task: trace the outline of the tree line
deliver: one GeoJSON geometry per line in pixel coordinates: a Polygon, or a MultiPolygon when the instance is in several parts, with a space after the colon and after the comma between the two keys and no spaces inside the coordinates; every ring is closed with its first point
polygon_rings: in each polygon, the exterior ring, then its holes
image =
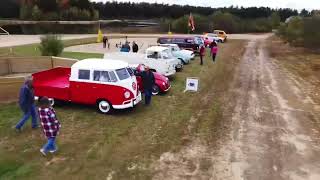
{"type": "MultiPolygon", "coordinates": [[[[274,9],[266,7],[250,7],[246,8],[242,7],[234,7],[234,6],[222,8],[200,7],[162,4],[154,3],[139,3],[108,1],[105,3],[100,2],[98,3],[87,0],[1,0],[0,13],[0,18],[29,19],[45,19],[74,20],[91,19],[130,18],[168,18],[175,19],[190,13],[190,12],[204,16],[209,16],[217,12],[229,13],[237,17],[245,19],[260,18],[266,18],[271,16],[275,12],[279,14],[281,21],[282,21],[291,16],[299,15],[297,10],[287,8],[281,9],[274,9]]],[[[304,9],[299,13],[303,16],[311,16],[312,12],[308,11],[304,9]]]]}
{"type": "MultiPolygon", "coordinates": [[[[252,19],[246,18],[241,18],[232,14],[227,12],[218,11],[208,16],[204,16],[199,14],[193,14],[194,19],[195,23],[195,30],[193,33],[201,34],[204,32],[211,32],[215,29],[221,29],[228,33],[239,33],[258,32],[256,33],[263,32],[270,32],[279,26],[281,18],[277,12],[272,13],[269,17],[251,18],[252,19]]],[[[186,15],[179,18],[171,20],[165,20],[161,25],[164,31],[170,26],[172,32],[179,33],[190,33],[190,27],[188,27],[188,21],[189,15],[186,15]]]]}
{"type": "Polygon", "coordinates": [[[314,11],[314,12],[311,17],[303,17],[299,16],[293,17],[287,20],[287,22],[283,23],[279,26],[277,34],[283,39],[287,42],[294,46],[300,46],[313,49],[319,49],[320,47],[320,11],[314,11]]]}
{"type": "MultiPolygon", "coordinates": [[[[163,33],[169,31],[169,26],[171,31],[179,33],[189,33],[188,22],[188,17],[190,12],[192,12],[196,23],[196,33],[210,32],[214,29],[222,29],[229,33],[264,32],[268,32],[277,27],[288,18],[294,16],[307,17],[311,17],[318,11],[309,11],[304,9],[299,12],[296,10],[287,8],[281,9],[274,9],[266,7],[233,7],[235,6],[221,8],[201,7],[197,7],[185,5],[173,5],[153,3],[138,3],[110,1],[103,3],[90,2],[90,0],[1,0],[0,13],[0,18],[6,18],[28,20],[86,20],[109,19],[117,18],[122,19],[154,19],[160,21],[160,29],[163,33]]],[[[32,33],[42,33],[54,31],[59,32],[64,32],[69,30],[63,26],[55,27],[51,25],[45,25],[32,28],[25,26],[23,32],[32,33]]],[[[92,28],[78,26],[77,30],[83,28],[82,32],[92,28]]]]}
{"type": "Polygon", "coordinates": [[[0,13],[0,18],[6,18],[28,20],[95,20],[99,19],[99,11],[95,10],[92,3],[88,0],[1,0],[0,13]]]}
{"type": "MultiPolygon", "coordinates": [[[[235,6],[220,8],[203,7],[197,6],[199,7],[184,5],[173,5],[153,3],[143,3],[121,2],[114,1],[110,2],[108,1],[105,3],[100,2],[98,3],[92,2],[94,8],[98,10],[100,14],[100,18],[170,18],[175,19],[183,16],[192,12],[192,13],[207,16],[211,15],[218,11],[222,12],[229,13],[240,18],[248,19],[257,18],[266,18],[271,16],[274,11],[278,13],[282,21],[291,16],[299,15],[299,12],[296,10],[287,8],[279,9],[274,9],[267,7],[235,7],[235,6]]],[[[302,12],[305,16],[311,14],[311,12],[304,9],[302,12]]]]}

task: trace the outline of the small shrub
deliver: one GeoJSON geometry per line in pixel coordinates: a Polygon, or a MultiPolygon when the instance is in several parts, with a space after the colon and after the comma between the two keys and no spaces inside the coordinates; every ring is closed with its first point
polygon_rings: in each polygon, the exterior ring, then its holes
{"type": "Polygon", "coordinates": [[[55,35],[47,35],[43,37],[41,37],[41,42],[39,48],[43,56],[57,56],[61,54],[64,48],[63,42],[61,40],[59,36],[55,35]]]}
{"type": "Polygon", "coordinates": [[[304,22],[302,18],[298,17],[294,17],[288,22],[286,32],[286,38],[289,43],[296,46],[300,46],[303,45],[304,26],[304,22]]]}
{"type": "Polygon", "coordinates": [[[303,22],[304,30],[303,36],[304,40],[304,46],[310,48],[314,49],[317,48],[319,49],[320,47],[320,16],[314,16],[309,18],[309,17],[304,19],[304,24],[303,22]]]}

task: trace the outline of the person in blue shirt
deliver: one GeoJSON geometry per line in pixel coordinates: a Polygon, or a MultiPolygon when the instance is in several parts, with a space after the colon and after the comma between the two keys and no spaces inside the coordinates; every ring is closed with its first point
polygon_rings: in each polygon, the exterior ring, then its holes
{"type": "Polygon", "coordinates": [[[32,128],[34,129],[38,128],[38,125],[36,111],[34,101],[34,94],[33,83],[32,79],[27,79],[23,85],[20,90],[19,99],[19,105],[23,113],[23,117],[15,127],[18,132],[20,132],[22,127],[29,118],[32,117],[32,128]]]}
{"type": "Polygon", "coordinates": [[[122,46],[120,50],[120,52],[130,52],[131,49],[129,43],[127,42],[123,45],[122,46]]]}

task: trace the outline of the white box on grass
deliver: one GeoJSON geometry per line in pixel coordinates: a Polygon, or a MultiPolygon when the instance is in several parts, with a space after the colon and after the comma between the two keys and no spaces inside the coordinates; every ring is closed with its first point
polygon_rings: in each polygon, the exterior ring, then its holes
{"type": "Polygon", "coordinates": [[[184,92],[189,91],[197,92],[199,87],[199,79],[196,77],[187,77],[186,82],[186,88],[184,92]]]}

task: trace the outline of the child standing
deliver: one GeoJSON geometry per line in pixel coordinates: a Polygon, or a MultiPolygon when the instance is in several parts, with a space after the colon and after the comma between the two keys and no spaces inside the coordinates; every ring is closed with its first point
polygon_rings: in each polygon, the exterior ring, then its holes
{"type": "Polygon", "coordinates": [[[45,157],[48,151],[49,152],[53,153],[57,151],[57,148],[55,144],[56,136],[58,135],[60,127],[61,127],[60,123],[57,118],[54,109],[51,107],[49,99],[46,97],[42,97],[40,100],[38,112],[39,112],[40,121],[43,129],[43,131],[48,140],[46,144],[40,149],[40,151],[45,157]]]}
{"type": "Polygon", "coordinates": [[[214,63],[215,61],[216,55],[218,51],[217,43],[213,41],[211,44],[211,53],[210,53],[212,57],[214,63]]]}

